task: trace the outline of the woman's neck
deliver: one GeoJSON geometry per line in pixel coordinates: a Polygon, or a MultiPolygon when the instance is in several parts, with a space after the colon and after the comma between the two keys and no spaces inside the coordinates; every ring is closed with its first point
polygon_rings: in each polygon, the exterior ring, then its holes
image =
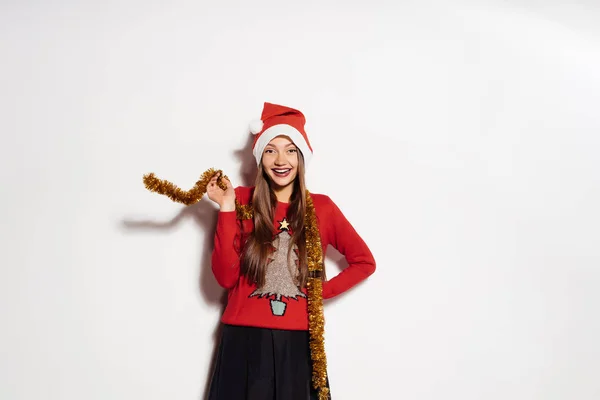
{"type": "Polygon", "coordinates": [[[293,193],[293,186],[291,185],[287,185],[289,186],[279,189],[275,189],[274,192],[278,201],[284,203],[289,203],[292,195],[293,193]]]}

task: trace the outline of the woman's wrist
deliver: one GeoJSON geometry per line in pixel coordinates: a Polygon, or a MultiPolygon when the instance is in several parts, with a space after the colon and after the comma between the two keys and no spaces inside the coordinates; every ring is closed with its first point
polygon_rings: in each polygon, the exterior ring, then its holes
{"type": "Polygon", "coordinates": [[[235,211],[235,203],[223,203],[225,204],[220,205],[220,211],[223,212],[228,212],[235,211]]]}

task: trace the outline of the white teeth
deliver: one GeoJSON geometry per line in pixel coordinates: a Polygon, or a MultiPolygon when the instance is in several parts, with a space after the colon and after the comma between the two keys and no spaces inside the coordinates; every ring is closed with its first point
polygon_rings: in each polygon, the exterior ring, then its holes
{"type": "Polygon", "coordinates": [[[285,173],[289,171],[289,169],[275,169],[273,170],[277,173],[285,173]]]}

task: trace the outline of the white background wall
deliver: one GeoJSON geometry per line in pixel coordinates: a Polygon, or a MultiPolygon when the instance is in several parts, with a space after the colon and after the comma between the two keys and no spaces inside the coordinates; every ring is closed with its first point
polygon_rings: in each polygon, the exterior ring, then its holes
{"type": "MultiPolygon", "coordinates": [[[[1,166],[0,399],[129,400],[202,399],[210,368],[223,293],[211,275],[209,263],[216,209],[206,201],[188,209],[143,189],[142,174],[153,171],[187,189],[207,167],[223,168],[236,184],[245,183],[243,169],[252,164],[247,144],[247,123],[260,115],[263,100],[303,109],[316,153],[307,175],[310,190],[330,194],[368,243],[378,262],[378,270],[367,282],[328,304],[326,338],[334,399],[587,400],[600,398],[599,290],[600,278],[600,4],[595,1],[452,1],[239,2],[191,1],[2,1],[0,8],[0,160],[1,166]]],[[[337,256],[329,256],[329,274],[335,273],[337,256]]]]}

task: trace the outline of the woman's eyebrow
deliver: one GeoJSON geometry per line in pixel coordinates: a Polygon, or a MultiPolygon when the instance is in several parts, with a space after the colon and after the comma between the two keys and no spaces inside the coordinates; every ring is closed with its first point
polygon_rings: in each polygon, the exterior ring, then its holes
{"type": "MultiPolygon", "coordinates": [[[[286,145],[285,144],[285,148],[293,146],[293,147],[297,147],[296,146],[294,143],[290,143],[286,145]]],[[[274,145],[269,143],[269,144],[265,145],[267,146],[265,147],[276,148],[278,147],[274,145]]]]}

